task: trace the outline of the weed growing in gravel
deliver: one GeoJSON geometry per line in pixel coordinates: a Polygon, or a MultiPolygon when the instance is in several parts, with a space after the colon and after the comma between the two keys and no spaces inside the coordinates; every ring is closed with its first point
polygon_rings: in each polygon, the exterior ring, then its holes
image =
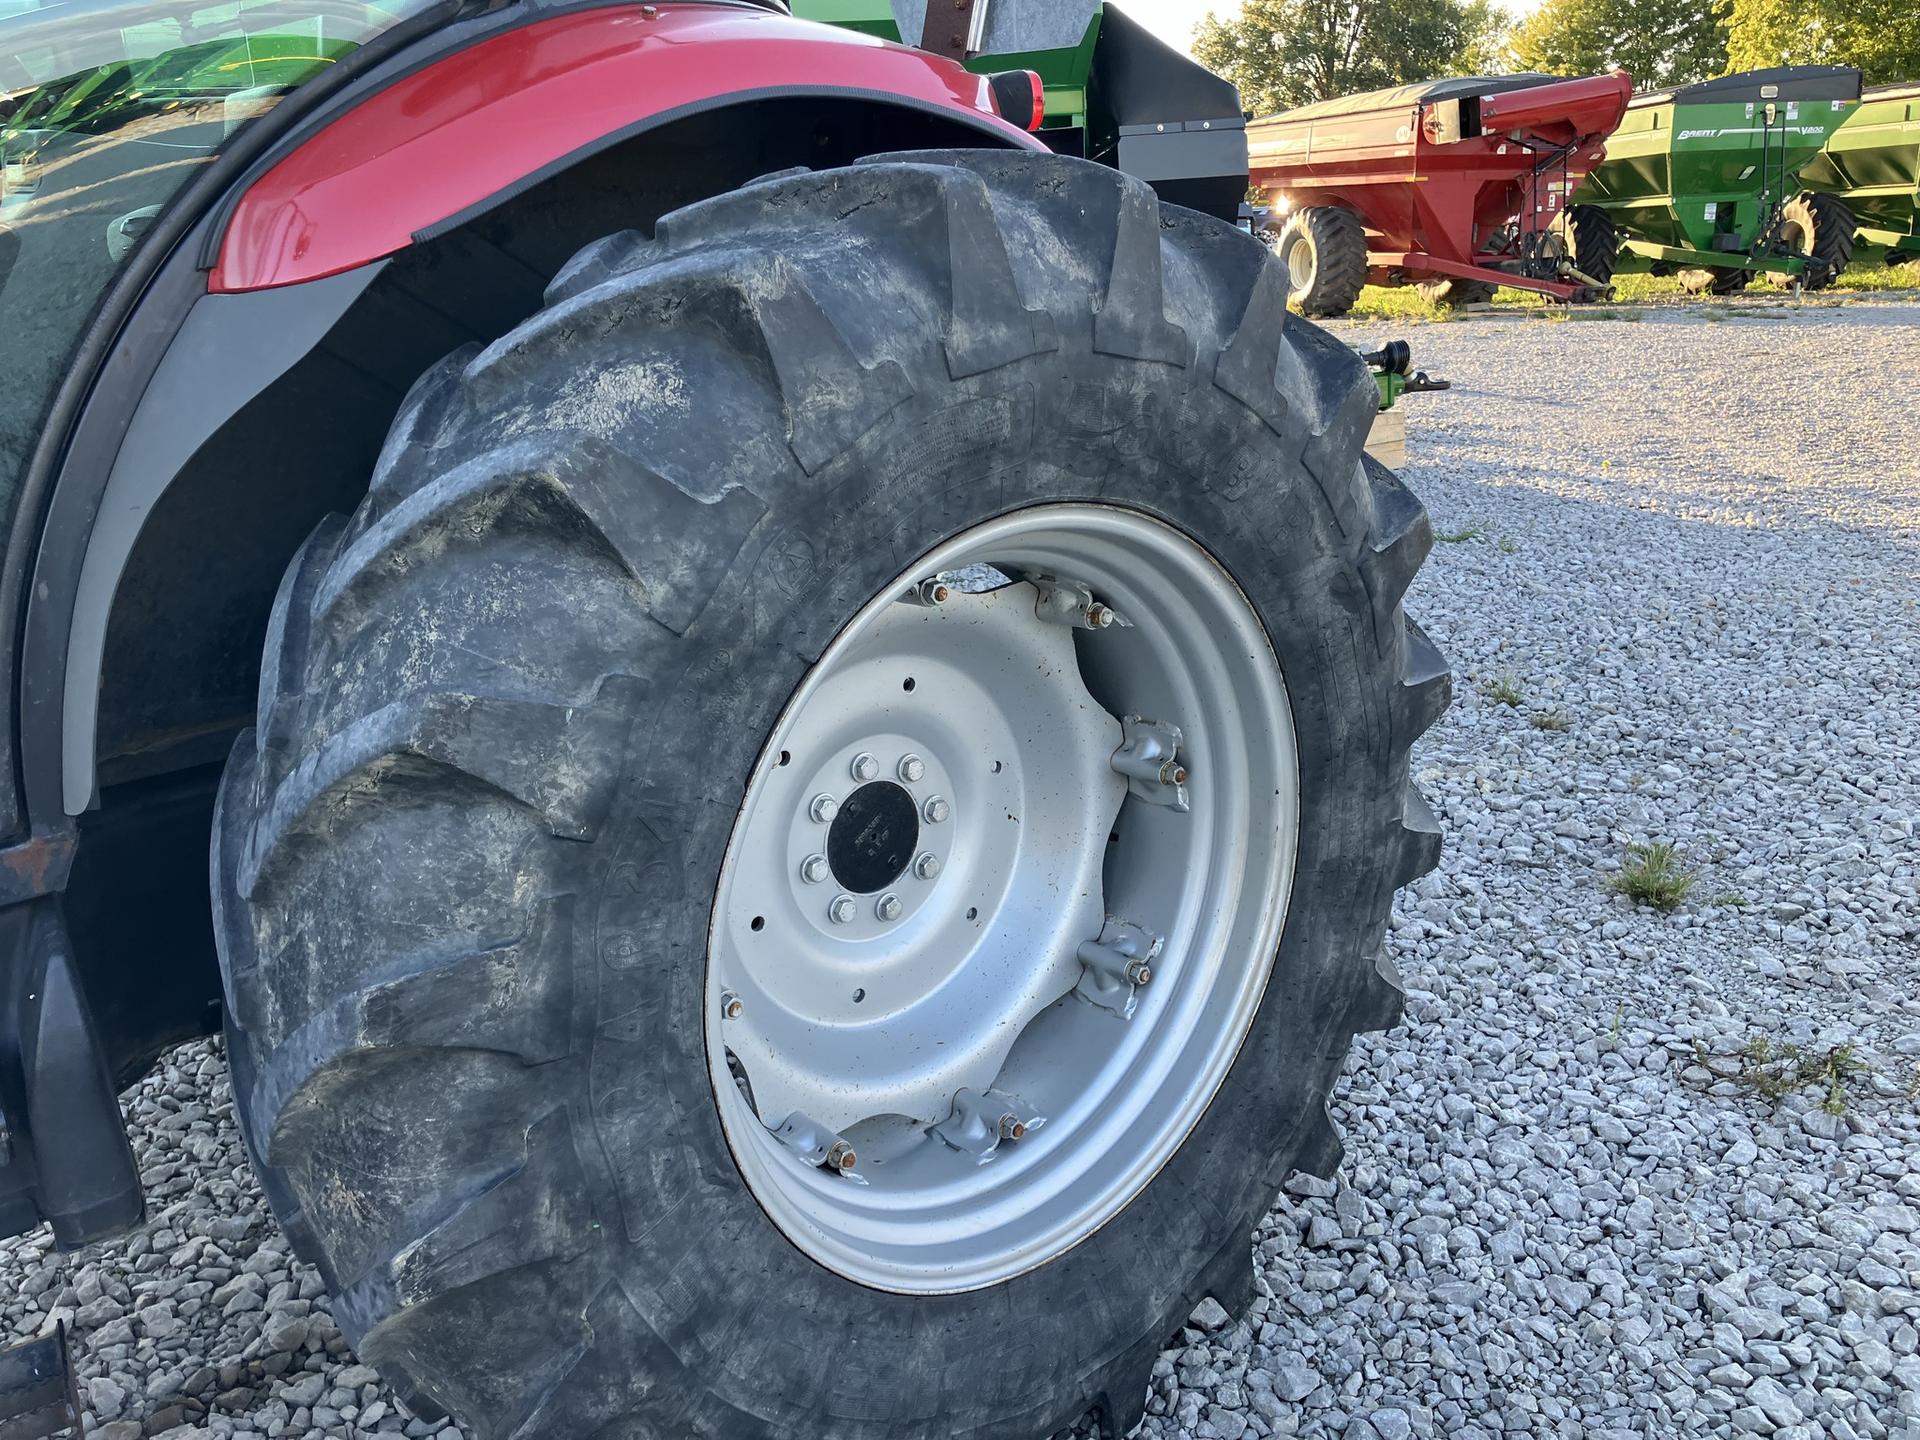
{"type": "Polygon", "coordinates": [[[1482,681],[1481,687],[1484,694],[1495,703],[1512,708],[1519,708],[1524,702],[1524,694],[1516,682],[1509,676],[1503,675],[1482,681]]]}
{"type": "Polygon", "coordinates": [[[1519,547],[1518,542],[1508,537],[1502,537],[1495,542],[1497,550],[1504,554],[1510,555],[1518,552],[1519,547]]]}
{"type": "Polygon", "coordinates": [[[1563,712],[1555,710],[1533,712],[1529,717],[1529,725],[1538,730],[1553,732],[1566,732],[1571,728],[1569,720],[1563,712]]]}
{"type": "Polygon", "coordinates": [[[1452,532],[1436,532],[1434,537],[1436,542],[1449,544],[1462,543],[1483,537],[1486,533],[1484,525],[1477,522],[1470,522],[1460,530],[1452,532]]]}
{"type": "Polygon", "coordinates": [[[1822,1090],[1821,1109],[1832,1115],[1845,1114],[1851,1098],[1847,1083],[1871,1070],[1858,1056],[1851,1042],[1835,1046],[1822,1053],[1811,1053],[1792,1043],[1775,1045],[1765,1034],[1755,1033],[1741,1053],[1737,1081],[1765,1099],[1776,1103],[1786,1096],[1809,1087],[1822,1090]]]}
{"type": "Polygon", "coordinates": [[[1699,872],[1682,867],[1678,848],[1666,842],[1635,842],[1629,844],[1621,870],[1607,881],[1610,888],[1635,902],[1665,912],[1672,911],[1685,901],[1697,880],[1699,872]]]}

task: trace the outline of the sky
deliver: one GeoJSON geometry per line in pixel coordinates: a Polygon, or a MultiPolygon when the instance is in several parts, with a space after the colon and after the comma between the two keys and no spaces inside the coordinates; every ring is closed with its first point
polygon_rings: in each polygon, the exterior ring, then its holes
{"type": "MultiPolygon", "coordinates": [[[[1224,18],[1239,13],[1241,0],[1121,0],[1122,7],[1167,42],[1184,51],[1189,48],[1192,31],[1202,17],[1210,11],[1224,18]]],[[[1516,16],[1525,14],[1535,7],[1537,0],[1501,0],[1501,8],[1516,16]]]]}
{"type": "Polygon", "coordinates": [[[1209,10],[1223,17],[1238,13],[1240,7],[1239,0],[1121,0],[1122,8],[1170,44],[1183,51],[1188,49],[1193,28],[1209,10]]]}

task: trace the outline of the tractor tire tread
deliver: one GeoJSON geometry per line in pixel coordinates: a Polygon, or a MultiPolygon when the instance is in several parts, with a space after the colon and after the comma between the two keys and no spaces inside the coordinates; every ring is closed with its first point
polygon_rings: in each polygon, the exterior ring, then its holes
{"type": "MultiPolygon", "coordinates": [[[[241,1124],[295,1245],[336,1285],[341,1327],[417,1413],[453,1413],[483,1436],[587,1436],[623,1420],[675,1434],[1041,1436],[1094,1408],[1110,1440],[1137,1423],[1158,1348],[1208,1293],[1235,1309],[1252,1298],[1252,1234],[1292,1169],[1332,1174],[1341,1144],[1324,1106],[1356,1032],[1393,1024],[1402,992],[1381,951],[1391,891],[1438,863],[1438,827],[1408,778],[1408,749],[1444,710],[1451,683],[1438,653],[1400,607],[1433,535],[1422,508],[1391,474],[1358,458],[1378,395],[1364,365],[1336,340],[1287,316],[1285,269],[1223,224],[1158,204],[1144,183],[1102,167],[1012,152],[885,155],[847,170],[774,176],[583,249],[548,288],[548,308],[494,344],[450,355],[409,394],[360,511],[323,524],[289,569],[262,680],[259,739],[243,735],[219,794],[214,857],[216,913],[234,1044],[249,1057],[241,1124]],[[607,1102],[601,1089],[580,1039],[624,1022],[594,1015],[601,961],[574,918],[617,787],[630,783],[631,719],[731,576],[753,561],[781,485],[797,492],[928,392],[1006,370],[1043,374],[1070,334],[1109,364],[1191,369],[1287,443],[1312,479],[1295,503],[1318,510],[1315,563],[1345,575],[1386,682],[1383,764],[1394,785],[1366,822],[1385,859],[1370,891],[1329,875],[1318,882],[1362,913],[1323,922],[1329,1034],[1298,1083],[1313,1097],[1298,1118],[1268,1117],[1275,1153],[1216,1223],[1217,1254],[1124,1349],[1071,1374],[1019,1411],[825,1413],[778,1396],[750,1412],[718,1387],[719,1367],[675,1349],[684,1327],[608,1277],[608,1257],[643,1231],[685,1248],[704,1232],[696,1207],[639,1221],[609,1206],[603,1141],[581,1117],[607,1102]],[[543,584],[562,596],[582,635],[553,654],[488,638],[513,634],[543,584]],[[866,245],[897,312],[883,326],[823,255],[866,245]],[[612,346],[636,380],[630,409],[573,382],[583,348],[612,346]],[[678,380],[696,357],[710,414],[695,416],[678,380]],[[497,1326],[503,1313],[561,1317],[548,1331],[497,1326]],[[395,1136],[418,1147],[394,1170],[395,1136]],[[1167,313],[1176,266],[1183,310],[1167,313]]],[[[729,813],[738,798],[717,781],[698,798],[729,813]]],[[[1338,269],[1355,294],[1366,273],[1363,234],[1357,260],[1338,269]]]]}

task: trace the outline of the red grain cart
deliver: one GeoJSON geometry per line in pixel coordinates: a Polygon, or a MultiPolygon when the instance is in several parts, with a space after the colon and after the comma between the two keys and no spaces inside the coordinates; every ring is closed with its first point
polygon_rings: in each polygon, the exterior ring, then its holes
{"type": "Polygon", "coordinates": [[[1534,74],[1436,80],[1323,101],[1255,122],[1249,129],[1253,183],[1264,192],[1279,228],[1278,247],[1290,266],[1293,299],[1310,315],[1336,315],[1350,310],[1363,284],[1418,284],[1427,298],[1452,305],[1487,300],[1502,283],[1572,302],[1605,295],[1617,248],[1612,222],[1597,208],[1565,205],[1574,188],[1605,155],[1605,140],[1621,121],[1632,89],[1629,75],[1619,72],[1569,80],[1534,74]]]}

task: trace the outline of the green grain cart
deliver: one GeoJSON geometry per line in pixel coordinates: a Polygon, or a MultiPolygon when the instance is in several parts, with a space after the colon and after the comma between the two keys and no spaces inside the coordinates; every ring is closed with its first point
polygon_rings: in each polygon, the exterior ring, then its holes
{"type": "Polygon", "coordinates": [[[1842,199],[1857,221],[1855,245],[1883,249],[1886,263],[1910,262],[1920,257],[1920,83],[1907,82],[1864,91],[1860,105],[1801,172],[1801,184],[1842,199]]]}
{"type": "Polygon", "coordinates": [[[1851,259],[1855,220],[1844,201],[1828,191],[1804,189],[1801,172],[1855,110],[1861,97],[1861,72],[1852,68],[1803,66],[1757,70],[1634,98],[1608,145],[1607,159],[1592,172],[1574,198],[1607,211],[1621,235],[1619,272],[1677,273],[1690,292],[1724,294],[1740,290],[1757,272],[1813,289],[1827,285],[1851,259]]]}
{"type": "Polygon", "coordinates": [[[1031,70],[1043,81],[1043,114],[1033,128],[1055,152],[1103,161],[1149,182],[1163,200],[1229,218],[1237,217],[1249,183],[1246,123],[1236,88],[1159,39],[1120,7],[1097,0],[1023,0],[1017,4],[970,0],[837,0],[789,0],[793,15],[952,55],[978,74],[1031,70]]]}

